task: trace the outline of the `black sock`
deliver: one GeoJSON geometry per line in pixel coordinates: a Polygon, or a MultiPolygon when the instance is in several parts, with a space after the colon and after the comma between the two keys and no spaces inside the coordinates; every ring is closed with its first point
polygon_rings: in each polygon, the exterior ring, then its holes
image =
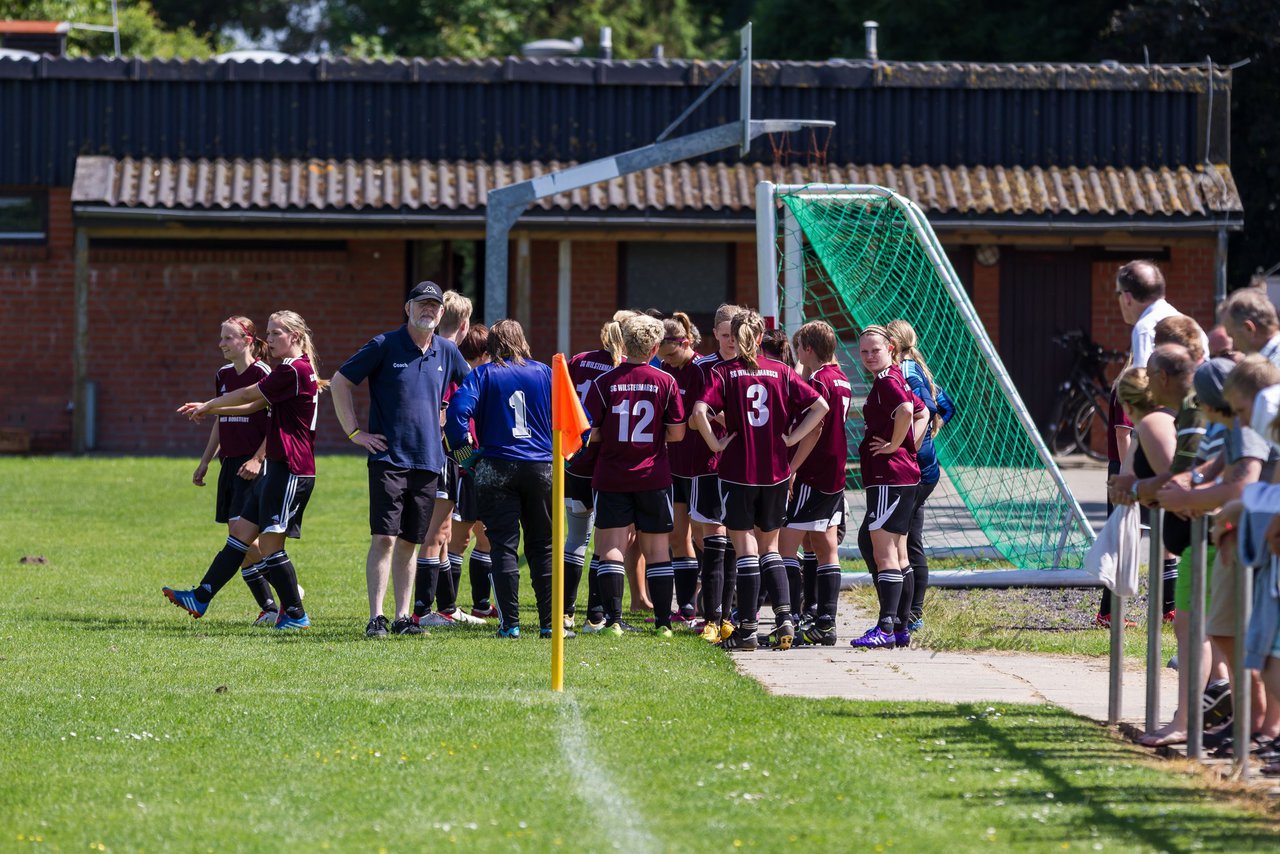
{"type": "Polygon", "coordinates": [[[419,557],[416,561],[416,567],[414,595],[415,597],[413,611],[415,615],[421,617],[430,612],[430,607],[435,595],[439,572],[439,566],[435,558],[427,558],[419,557]]]}
{"type": "Polygon", "coordinates": [[[799,558],[792,556],[782,558],[787,578],[791,608],[794,614],[802,614],[804,606],[804,582],[799,558]]]}
{"type": "Polygon", "coordinates": [[[273,598],[269,582],[263,572],[266,564],[264,559],[248,567],[241,567],[241,575],[262,611],[269,611],[279,609],[273,598]]]}
{"type": "Polygon", "coordinates": [[[650,597],[653,603],[656,628],[671,627],[671,608],[675,582],[674,568],[670,561],[655,563],[646,563],[645,576],[650,597]]]}
{"type": "Polygon", "coordinates": [[[463,566],[463,555],[450,552],[448,555],[448,561],[453,583],[453,588],[455,595],[455,606],[456,604],[456,598],[461,589],[460,585],[461,581],[463,566]]]}
{"type": "Polygon", "coordinates": [[[674,587],[677,607],[684,618],[691,619],[695,613],[694,600],[696,595],[698,579],[698,563],[695,559],[687,557],[674,557],[672,563],[674,575],[674,587]]]}
{"type": "Polygon", "coordinates": [[[913,599],[915,584],[914,572],[912,567],[908,565],[901,570],[903,580],[896,620],[896,626],[905,631],[911,616],[910,610],[913,599]]]}
{"type": "MultiPolygon", "coordinates": [[[[815,552],[806,551],[803,555],[803,559],[800,565],[801,573],[803,580],[803,608],[805,612],[815,612],[819,606],[820,599],[818,591],[818,562],[815,552]]],[[[798,611],[801,607],[793,600],[793,609],[798,611]]]]}
{"type": "MultiPolygon", "coordinates": [[[[436,610],[445,613],[451,613],[456,609],[457,599],[457,591],[452,570],[452,554],[446,561],[437,561],[436,609],[436,610]]],[[[462,558],[458,555],[459,567],[462,558]]]]}
{"type": "Polygon", "coordinates": [[[702,593],[699,587],[698,583],[702,576],[701,570],[703,565],[703,549],[701,543],[695,540],[693,545],[694,555],[692,559],[694,562],[694,586],[695,594],[691,601],[694,608],[694,617],[700,614],[705,615],[705,610],[702,593]]]}
{"type": "Polygon", "coordinates": [[[761,583],[760,557],[753,555],[746,555],[735,559],[736,575],[736,586],[738,606],[738,625],[742,634],[754,633],[758,627],[758,612],[754,609],[761,583]]]}
{"type": "Polygon", "coordinates": [[[489,553],[473,549],[468,564],[468,568],[474,609],[484,611],[490,610],[491,582],[490,584],[491,564],[489,553]]]}
{"type": "Polygon", "coordinates": [[[1110,590],[1104,587],[1101,592],[1098,614],[1101,617],[1109,617],[1111,613],[1111,597],[1110,590]]]}
{"type": "Polygon", "coordinates": [[[600,560],[594,554],[588,566],[588,618],[591,622],[598,623],[604,619],[605,606],[599,583],[599,572],[600,560]]]}
{"type": "MultiPolygon", "coordinates": [[[[721,601],[722,619],[728,619],[733,612],[735,605],[735,594],[739,593],[737,582],[737,555],[730,539],[725,536],[724,583],[721,601]]],[[[754,597],[749,607],[754,607],[756,601],[754,597]]],[[[739,610],[743,607],[739,600],[739,610]]]]}
{"type": "Polygon", "coordinates": [[[518,557],[514,550],[501,549],[497,555],[497,559],[492,561],[490,580],[493,592],[494,603],[499,611],[500,628],[505,629],[520,628],[520,608],[519,593],[520,579],[518,557]]]}
{"type": "Polygon", "coordinates": [[[874,580],[877,573],[877,566],[869,528],[865,519],[858,532],[858,545],[859,551],[868,569],[874,580]]]}
{"type": "Polygon", "coordinates": [[[271,583],[280,597],[280,610],[294,618],[300,618],[305,614],[299,592],[296,572],[286,552],[282,549],[266,558],[267,573],[271,583]]]}
{"type": "Polygon", "coordinates": [[[1169,558],[1164,561],[1162,576],[1163,608],[1166,613],[1174,608],[1179,558],[1169,558]]]}
{"type": "Polygon", "coordinates": [[[214,558],[200,583],[194,591],[195,598],[202,603],[208,603],[236,573],[244,561],[249,546],[232,536],[228,536],[224,547],[214,558]]]}
{"type": "Polygon", "coordinates": [[[876,583],[880,609],[878,619],[880,629],[891,634],[894,630],[903,587],[902,572],[897,568],[880,567],[876,577],[876,583]]]}
{"type": "Polygon", "coordinates": [[[722,605],[727,538],[720,536],[710,536],[705,538],[703,543],[702,588],[704,603],[704,616],[709,622],[718,623],[723,617],[722,605]]]}
{"type": "Polygon", "coordinates": [[[784,562],[777,552],[768,552],[760,557],[760,567],[762,586],[767,589],[775,617],[775,626],[791,619],[791,607],[789,579],[784,562]]]}
{"type": "Polygon", "coordinates": [[[625,569],[622,562],[603,560],[598,563],[597,580],[604,615],[607,625],[611,625],[621,620],[622,612],[622,604],[626,581],[625,569]]]}
{"type": "Polygon", "coordinates": [[[841,570],[839,564],[827,564],[817,567],[816,575],[818,616],[817,621],[818,625],[827,628],[833,627],[836,617],[841,580],[841,570]]]}
{"type": "Polygon", "coordinates": [[[915,581],[910,612],[913,619],[923,619],[923,610],[928,581],[928,565],[927,560],[912,566],[915,581]]]}
{"type": "Polygon", "coordinates": [[[568,616],[573,616],[575,612],[577,595],[583,573],[583,557],[573,554],[565,553],[563,566],[564,572],[564,613],[568,616]]]}

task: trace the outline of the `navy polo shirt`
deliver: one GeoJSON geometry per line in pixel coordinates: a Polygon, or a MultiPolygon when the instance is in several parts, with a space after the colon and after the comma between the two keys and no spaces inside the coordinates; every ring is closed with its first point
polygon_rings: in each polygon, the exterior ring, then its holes
{"type": "Polygon", "coordinates": [[[355,385],[368,379],[370,396],[369,432],[385,435],[388,450],[370,456],[370,461],[387,461],[398,467],[442,472],[445,464],[440,423],[442,393],[454,383],[461,383],[471,369],[454,343],[435,334],[425,353],[416,345],[405,326],[374,337],[340,367],[339,372],[355,385]]]}

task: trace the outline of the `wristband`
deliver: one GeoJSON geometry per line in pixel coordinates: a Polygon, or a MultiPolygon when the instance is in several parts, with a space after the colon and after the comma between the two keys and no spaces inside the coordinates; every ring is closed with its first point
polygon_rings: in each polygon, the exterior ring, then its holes
{"type": "Polygon", "coordinates": [[[1139,482],[1135,481],[1132,485],[1130,491],[1131,496],[1136,500],[1138,497],[1139,486],[1139,482]]]}
{"type": "Polygon", "coordinates": [[[355,436],[361,432],[358,427],[346,435],[349,440],[353,440],[355,436]]]}

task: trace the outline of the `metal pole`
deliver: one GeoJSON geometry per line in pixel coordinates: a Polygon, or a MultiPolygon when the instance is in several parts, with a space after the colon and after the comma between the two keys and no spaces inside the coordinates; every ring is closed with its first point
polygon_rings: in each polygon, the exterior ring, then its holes
{"type": "Polygon", "coordinates": [[[1163,599],[1163,550],[1162,533],[1163,511],[1154,507],[1150,512],[1149,523],[1150,550],[1149,561],[1147,631],[1145,732],[1152,732],[1159,726],[1160,712],[1160,680],[1163,669],[1162,658],[1162,633],[1164,606],[1163,599]]]}
{"type": "Polygon", "coordinates": [[[1204,686],[1204,669],[1206,665],[1203,659],[1205,603],[1206,559],[1206,526],[1204,516],[1193,520],[1191,530],[1191,609],[1187,648],[1179,652],[1181,666],[1186,668],[1186,683],[1185,696],[1181,698],[1187,718],[1187,758],[1198,759],[1202,756],[1203,729],[1203,713],[1202,698],[1204,686]]]}
{"type": "Polygon", "coordinates": [[[89,403],[87,389],[88,339],[89,245],[88,233],[84,228],[76,228],[74,236],[74,313],[72,453],[83,454],[87,449],[87,425],[89,403]]]}
{"type": "Polygon", "coordinates": [[[803,278],[804,270],[803,247],[803,238],[798,221],[790,207],[783,204],[783,250],[784,266],[783,275],[784,283],[783,326],[790,338],[804,322],[803,296],[803,278]]]}
{"type": "Polygon", "coordinates": [[[1112,616],[1110,634],[1108,714],[1107,722],[1108,726],[1117,726],[1122,716],[1123,673],[1124,665],[1124,617],[1126,610],[1127,598],[1112,591],[1112,616]]]}
{"type": "MultiPolygon", "coordinates": [[[[1252,676],[1245,664],[1246,657],[1245,638],[1251,614],[1254,568],[1243,566],[1237,558],[1235,562],[1235,575],[1234,594],[1236,598],[1236,607],[1232,669],[1233,745],[1246,745],[1250,743],[1252,724],[1251,694],[1252,676]]],[[[1249,750],[1235,750],[1233,758],[1233,777],[1237,779],[1247,779],[1249,775],[1249,750]]],[[[1218,569],[1223,569],[1220,562],[1218,569]]]]}
{"type": "Polygon", "coordinates": [[[558,248],[558,300],[557,351],[566,354],[571,352],[572,253],[571,240],[560,240],[558,248]]]}
{"type": "Polygon", "coordinates": [[[757,183],[755,191],[758,297],[759,310],[767,325],[780,326],[778,304],[777,269],[777,212],[774,200],[774,183],[766,181],[757,183]]]}

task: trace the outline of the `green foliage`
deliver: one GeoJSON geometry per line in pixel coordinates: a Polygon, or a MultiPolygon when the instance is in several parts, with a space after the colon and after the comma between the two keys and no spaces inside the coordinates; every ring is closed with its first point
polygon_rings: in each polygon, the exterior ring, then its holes
{"type": "MultiPolygon", "coordinates": [[[[188,25],[166,28],[147,0],[117,4],[122,55],[152,58],[203,58],[211,56],[215,51],[212,38],[201,34],[188,25]]],[[[110,26],[112,20],[109,0],[0,0],[0,19],[46,20],[110,26]]],[[[113,49],[112,34],[73,29],[68,35],[67,48],[68,55],[110,55],[113,49]]]]}

